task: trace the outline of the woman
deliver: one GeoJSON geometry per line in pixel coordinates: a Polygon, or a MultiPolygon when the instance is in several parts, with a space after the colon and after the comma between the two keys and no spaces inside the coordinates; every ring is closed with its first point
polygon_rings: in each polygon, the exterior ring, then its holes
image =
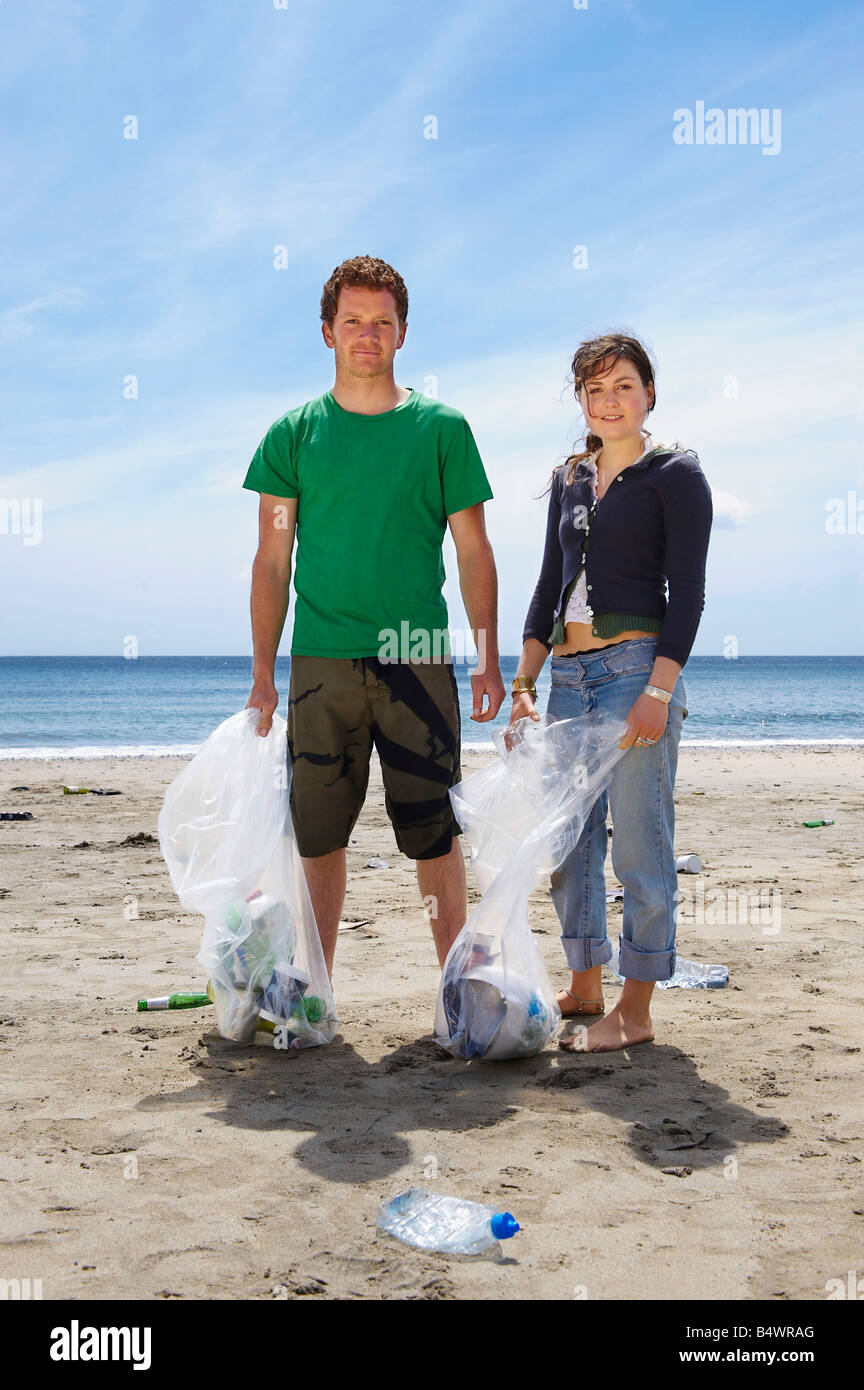
{"type": "Polygon", "coordinates": [[[655,983],[674,974],[677,882],[673,844],[675,773],[686,697],[680,673],[690,652],[704,605],[705,560],[712,517],[711,493],[695,453],[657,444],[642,426],[656,402],[654,372],[645,348],[634,338],[614,333],[581,343],[572,362],[574,390],[589,426],[584,450],[569,457],[553,474],[542,568],[523,629],[523,649],[513,687],[511,723],[527,716],[537,719],[535,681],[551,648],[551,691],[546,716],[554,721],[599,711],[627,722],[620,746],[629,750],[615,767],[609,791],[596,802],[576,846],[552,878],[551,893],[562,928],[562,942],[573,979],[557,998],[564,1017],[604,1013],[600,968],[613,955],[606,929],[604,862],[607,846],[606,813],[612,809],[612,865],[624,888],[619,970],[626,980],[615,1008],[593,1026],[561,1041],[561,1046],[590,1051],[613,1050],[653,1039],[650,1003],[655,983]]]}

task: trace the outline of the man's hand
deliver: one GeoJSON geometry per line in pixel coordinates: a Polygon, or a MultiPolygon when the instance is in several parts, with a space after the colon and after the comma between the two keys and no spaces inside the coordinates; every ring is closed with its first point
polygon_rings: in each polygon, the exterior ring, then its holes
{"type": "Polygon", "coordinates": [[[473,711],[471,717],[475,722],[485,722],[495,718],[504,700],[506,692],[497,665],[493,669],[472,674],[470,678],[473,696],[473,711]],[[488,697],[489,705],[486,711],[482,713],[484,696],[488,697]]]}
{"type": "Polygon", "coordinates": [[[252,569],[251,608],[253,647],[253,687],[246,708],[259,708],[263,714],[256,731],[263,737],[269,733],[278,703],[278,695],[273,680],[275,661],[288,607],[292,551],[296,527],[298,500],[261,493],[259,507],[259,543],[252,569]]]}
{"type": "Polygon", "coordinates": [[[263,737],[268,734],[272,725],[272,718],[278,705],[278,693],[271,679],[255,678],[246,708],[256,708],[262,711],[262,718],[258,724],[256,732],[263,737]]]}
{"type": "Polygon", "coordinates": [[[506,695],[499,669],[497,639],[497,577],[492,549],[485,531],[484,503],[477,504],[450,514],[447,519],[456,549],[461,593],[478,652],[478,670],[471,675],[473,702],[472,721],[486,722],[495,718],[506,695]],[[488,709],[483,713],[484,696],[488,698],[488,709]]]}

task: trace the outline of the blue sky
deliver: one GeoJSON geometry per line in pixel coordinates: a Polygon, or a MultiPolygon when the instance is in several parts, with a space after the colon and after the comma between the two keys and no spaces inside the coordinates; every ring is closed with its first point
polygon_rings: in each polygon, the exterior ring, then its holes
{"type": "MultiPolygon", "coordinates": [[[[274,418],[332,384],[332,359],[319,338],[320,286],[339,260],[366,251],[398,266],[412,296],[408,333],[396,379],[421,390],[435,377],[439,396],[469,416],[496,495],[485,511],[499,569],[501,650],[515,653],[540,561],[546,502],[536,499],[581,426],[565,375],[579,339],[613,327],[637,333],[656,356],[658,407],[648,422],[656,438],[695,447],[716,496],[706,609],[694,652],[719,655],[732,635],[741,654],[862,652],[862,536],[826,531],[826,508],[835,497],[864,503],[860,335],[855,310],[861,292],[861,120],[855,96],[864,27],[860,5],[775,0],[707,6],[656,0],[472,0],[406,5],[403,0],[291,0],[283,11],[270,0],[185,4],[5,0],[0,7],[0,82],[4,119],[0,336],[3,430],[0,499],[42,499],[42,539],[35,545],[0,514],[0,653],[120,654],[125,636],[137,636],[140,654],[248,652],[248,586],[256,529],[256,498],[239,487],[256,444],[274,418]],[[754,144],[676,144],[674,111],[704,107],[781,111],[778,154],[754,144]],[[274,246],[287,246],[287,269],[274,269],[274,246]],[[137,117],[138,139],[123,139],[126,117],[137,117]],[[138,378],[138,399],[123,399],[127,377],[138,378]],[[587,247],[587,268],[574,268],[574,246],[587,247]],[[437,117],[438,139],[423,138],[427,116],[437,117]]],[[[465,625],[450,540],[445,547],[451,627],[465,625]]]]}

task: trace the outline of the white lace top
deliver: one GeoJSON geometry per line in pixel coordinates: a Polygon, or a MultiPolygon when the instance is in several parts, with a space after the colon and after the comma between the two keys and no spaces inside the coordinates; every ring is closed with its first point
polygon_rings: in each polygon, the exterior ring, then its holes
{"type": "Polygon", "coordinates": [[[590,624],[593,620],[593,611],[588,603],[586,574],[584,565],[571,592],[565,614],[564,622],[565,628],[568,623],[577,623],[590,624]]]}
{"type": "MultiPolygon", "coordinates": [[[[590,624],[593,620],[594,615],[587,598],[587,590],[586,569],[584,564],[570,593],[564,618],[564,627],[568,623],[579,623],[590,624]]],[[[591,475],[591,491],[595,504],[597,499],[597,457],[600,451],[598,450],[587,457],[584,461],[591,475]]],[[[655,447],[651,434],[646,432],[644,436],[644,446],[637,462],[648,452],[655,447]]]]}

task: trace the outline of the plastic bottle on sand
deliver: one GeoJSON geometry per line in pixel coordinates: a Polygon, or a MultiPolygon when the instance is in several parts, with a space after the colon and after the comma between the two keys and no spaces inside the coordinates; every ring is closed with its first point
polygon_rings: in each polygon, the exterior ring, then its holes
{"type": "Polygon", "coordinates": [[[722,988],[728,983],[729,971],[725,965],[717,964],[708,964],[686,960],[682,957],[676,956],[675,972],[670,979],[658,982],[658,988],[722,988]]]}
{"type": "MultiPolygon", "coordinates": [[[[676,954],[675,972],[669,979],[656,982],[659,989],[678,988],[703,989],[721,988],[727,985],[729,977],[728,967],[721,964],[707,964],[688,960],[676,954]]],[[[616,948],[608,966],[623,983],[623,978],[619,972],[619,956],[616,948]]]]}
{"type": "Polygon", "coordinates": [[[378,1227],[411,1246],[454,1254],[477,1255],[514,1235],[521,1229],[511,1213],[498,1211],[493,1207],[451,1196],[436,1195],[421,1188],[411,1188],[378,1207],[378,1227]]]}

